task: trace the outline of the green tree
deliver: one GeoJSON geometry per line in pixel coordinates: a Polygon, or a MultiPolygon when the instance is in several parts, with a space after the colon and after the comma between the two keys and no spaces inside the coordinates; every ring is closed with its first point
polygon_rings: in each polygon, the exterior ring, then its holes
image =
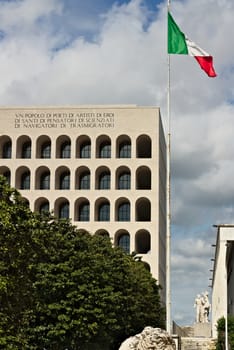
{"type": "Polygon", "coordinates": [[[91,235],[87,232],[79,230],[67,220],[57,220],[48,213],[39,214],[31,212],[18,192],[7,185],[4,180],[0,178],[0,317],[0,348],[8,350],[24,349],[37,350],[60,350],[117,349],[120,343],[127,337],[139,332],[146,326],[164,327],[165,312],[160,303],[159,292],[159,287],[141,261],[135,261],[134,257],[127,255],[119,248],[113,248],[108,238],[95,235],[91,235]]]}
{"type": "MultiPolygon", "coordinates": [[[[217,350],[224,350],[225,348],[225,318],[223,317],[219,319],[217,323],[217,329],[218,335],[216,347],[217,350]]],[[[229,347],[230,349],[234,349],[234,316],[228,316],[228,339],[229,347]]]]}

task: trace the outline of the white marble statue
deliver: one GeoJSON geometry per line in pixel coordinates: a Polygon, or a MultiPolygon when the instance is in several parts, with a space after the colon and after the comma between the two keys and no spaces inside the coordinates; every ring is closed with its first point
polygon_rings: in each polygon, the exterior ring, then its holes
{"type": "Polygon", "coordinates": [[[202,299],[200,294],[199,293],[195,299],[194,307],[196,307],[196,323],[201,323],[202,321],[202,299]]]}
{"type": "Polygon", "coordinates": [[[203,310],[204,318],[204,322],[207,323],[209,322],[209,315],[211,307],[211,305],[209,301],[208,294],[207,290],[206,292],[203,293],[203,310]]]}
{"type": "Polygon", "coordinates": [[[201,296],[199,293],[195,299],[194,307],[196,307],[196,323],[208,323],[209,321],[209,315],[211,307],[208,296],[208,292],[206,291],[207,292],[203,292],[201,296]]]}
{"type": "Polygon", "coordinates": [[[145,327],[143,331],[140,333],[136,335],[125,340],[121,345],[119,349],[120,350],[174,350],[176,349],[176,345],[174,341],[167,332],[159,328],[147,327],[145,327]]]}

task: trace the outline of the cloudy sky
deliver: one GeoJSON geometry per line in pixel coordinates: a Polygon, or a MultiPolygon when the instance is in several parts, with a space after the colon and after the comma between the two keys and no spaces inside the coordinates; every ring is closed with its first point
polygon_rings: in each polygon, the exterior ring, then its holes
{"type": "MultiPolygon", "coordinates": [[[[155,0],[0,0],[0,105],[132,104],[160,106],[166,133],[167,127],[166,93],[167,83],[166,24],[166,1],[155,0]]],[[[171,60],[171,120],[172,148],[171,161],[172,185],[172,318],[181,325],[192,324],[196,318],[193,306],[196,294],[208,289],[213,251],[210,244],[215,243],[216,232],[212,225],[218,223],[234,223],[234,139],[233,135],[234,103],[234,48],[232,34],[234,11],[234,0],[171,0],[171,11],[180,28],[201,47],[214,56],[214,63],[218,76],[214,79],[207,77],[192,57],[172,55],[171,60]]]]}

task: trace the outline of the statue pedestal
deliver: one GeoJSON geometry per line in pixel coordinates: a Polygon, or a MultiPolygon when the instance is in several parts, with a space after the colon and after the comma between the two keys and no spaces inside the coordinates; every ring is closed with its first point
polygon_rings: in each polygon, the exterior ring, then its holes
{"type": "Polygon", "coordinates": [[[194,337],[204,337],[208,338],[211,337],[211,323],[209,322],[207,323],[196,323],[193,325],[194,333],[194,337]]]}

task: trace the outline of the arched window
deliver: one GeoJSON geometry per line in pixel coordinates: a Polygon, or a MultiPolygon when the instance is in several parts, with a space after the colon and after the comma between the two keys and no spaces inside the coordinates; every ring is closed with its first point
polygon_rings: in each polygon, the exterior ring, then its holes
{"type": "Polygon", "coordinates": [[[27,171],[25,172],[21,175],[21,179],[20,188],[21,189],[25,190],[30,189],[30,173],[31,172],[27,171]]]}
{"type": "Polygon", "coordinates": [[[129,234],[123,234],[119,237],[118,242],[118,246],[122,248],[125,252],[129,254],[130,252],[130,238],[129,234]]]}
{"type": "Polygon", "coordinates": [[[96,235],[104,237],[110,237],[109,233],[107,233],[109,232],[103,229],[101,229],[97,231],[96,230],[95,235],[96,235]]]}
{"type": "Polygon", "coordinates": [[[118,189],[130,189],[131,187],[131,176],[129,172],[122,172],[124,173],[120,174],[118,181],[118,189]]]}
{"type": "Polygon", "coordinates": [[[100,150],[99,157],[102,158],[111,158],[111,145],[109,141],[105,141],[100,144],[100,150]]]}
{"type": "Polygon", "coordinates": [[[31,158],[31,141],[26,141],[28,142],[24,142],[22,146],[22,158],[27,159],[31,158]]]}
{"type": "Polygon", "coordinates": [[[82,203],[79,208],[79,221],[89,221],[90,215],[90,207],[89,203],[82,203]]]}
{"type": "Polygon", "coordinates": [[[130,221],[130,203],[126,202],[125,203],[121,203],[118,208],[118,221],[130,221]]]}
{"type": "Polygon", "coordinates": [[[50,174],[49,172],[45,172],[44,174],[43,172],[40,178],[40,189],[50,189],[50,174]]]}
{"type": "Polygon", "coordinates": [[[70,158],[71,156],[71,145],[70,141],[66,141],[62,143],[61,146],[60,158],[70,158]]]}
{"type": "Polygon", "coordinates": [[[44,202],[40,205],[39,210],[40,213],[45,212],[49,212],[49,202],[44,202]]]}
{"type": "Polygon", "coordinates": [[[12,145],[11,141],[8,141],[4,143],[3,148],[3,154],[2,152],[3,158],[7,159],[11,158],[12,150],[12,145]]]}
{"type": "Polygon", "coordinates": [[[7,183],[10,185],[11,179],[11,175],[10,171],[5,171],[3,174],[3,175],[6,179],[7,183]]]}
{"type": "Polygon", "coordinates": [[[68,219],[69,217],[69,203],[67,202],[62,203],[59,207],[59,218],[64,219],[68,219]]]}
{"type": "Polygon", "coordinates": [[[148,167],[144,166],[142,166],[138,168],[136,172],[136,189],[151,189],[151,171],[148,167]]]}
{"type": "Polygon", "coordinates": [[[149,232],[145,230],[141,230],[137,232],[135,238],[135,251],[136,253],[145,254],[149,253],[151,248],[151,237],[149,232]]]}
{"type": "Polygon", "coordinates": [[[49,141],[44,143],[43,143],[41,147],[41,158],[47,159],[45,158],[51,158],[51,142],[49,141]]]}
{"type": "Polygon", "coordinates": [[[125,142],[120,143],[119,148],[119,158],[131,158],[131,143],[127,141],[123,141],[125,142]]]}
{"type": "Polygon", "coordinates": [[[90,173],[86,172],[85,172],[81,174],[80,177],[79,189],[90,189],[90,173]]]}
{"type": "Polygon", "coordinates": [[[98,217],[98,221],[110,221],[110,207],[109,203],[102,203],[99,207],[98,217]]]}
{"type": "Polygon", "coordinates": [[[51,140],[49,136],[45,135],[41,135],[37,138],[36,143],[36,158],[47,159],[51,158],[51,140]]]}
{"type": "Polygon", "coordinates": [[[23,197],[22,198],[22,204],[27,207],[30,208],[30,205],[29,200],[23,197]]]}
{"type": "Polygon", "coordinates": [[[61,174],[60,177],[60,185],[59,189],[65,190],[66,189],[70,189],[70,174],[69,172],[65,172],[61,174]]]}
{"type": "Polygon", "coordinates": [[[99,179],[99,189],[110,189],[110,173],[108,172],[104,172],[100,174],[99,179]]]}
{"type": "Polygon", "coordinates": [[[80,158],[90,158],[91,156],[91,143],[88,141],[84,142],[83,142],[80,147],[80,158]]]}
{"type": "Polygon", "coordinates": [[[136,221],[150,221],[151,219],[151,204],[149,200],[145,198],[139,198],[136,203],[136,221]]]}
{"type": "Polygon", "coordinates": [[[137,149],[136,147],[137,154],[137,158],[151,158],[151,138],[146,135],[142,135],[137,138],[137,149]]]}
{"type": "Polygon", "coordinates": [[[143,262],[145,269],[150,272],[151,270],[151,268],[149,264],[145,262],[143,262]]]}

